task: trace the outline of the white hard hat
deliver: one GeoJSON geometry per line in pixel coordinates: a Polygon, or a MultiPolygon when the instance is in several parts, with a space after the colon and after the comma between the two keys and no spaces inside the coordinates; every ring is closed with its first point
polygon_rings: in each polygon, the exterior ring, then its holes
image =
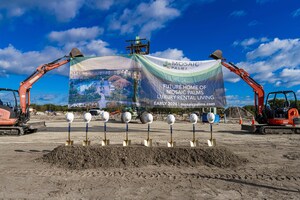
{"type": "Polygon", "coordinates": [[[131,113],[129,112],[125,112],[124,114],[123,112],[122,118],[123,116],[123,120],[127,123],[130,122],[130,121],[132,117],[131,113]]]}
{"type": "Polygon", "coordinates": [[[207,119],[209,123],[214,123],[215,117],[214,113],[208,113],[207,115],[207,119]]]}
{"type": "Polygon", "coordinates": [[[167,116],[167,122],[169,125],[173,125],[175,123],[175,119],[174,115],[170,114],[167,116]]]}
{"type": "Polygon", "coordinates": [[[70,112],[66,113],[65,117],[66,115],[66,118],[67,122],[72,123],[74,119],[74,114],[70,112]]]}
{"type": "Polygon", "coordinates": [[[105,122],[107,122],[108,121],[110,116],[109,117],[109,113],[107,111],[103,111],[105,112],[102,112],[102,117],[105,122]]]}
{"type": "Polygon", "coordinates": [[[91,121],[92,117],[93,116],[89,113],[85,113],[84,116],[84,120],[87,124],[88,123],[91,121]]]}
{"type": "Polygon", "coordinates": [[[193,114],[190,115],[190,121],[192,124],[196,124],[198,119],[198,116],[197,115],[193,113],[193,114]]]}

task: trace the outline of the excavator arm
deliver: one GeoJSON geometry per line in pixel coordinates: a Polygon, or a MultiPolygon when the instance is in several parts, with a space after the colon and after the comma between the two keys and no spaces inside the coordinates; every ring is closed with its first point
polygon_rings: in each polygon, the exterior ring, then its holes
{"type": "Polygon", "coordinates": [[[28,117],[27,109],[30,105],[30,90],[33,84],[35,83],[49,71],[50,71],[66,64],[69,63],[71,58],[77,57],[81,57],[83,56],[81,52],[76,48],[73,48],[69,55],[67,56],[62,57],[49,63],[41,65],[37,67],[36,71],[31,74],[31,75],[22,82],[21,81],[20,86],[18,92],[19,92],[21,111],[22,121],[25,122],[29,120],[28,117]]]}
{"type": "Polygon", "coordinates": [[[222,52],[223,51],[217,50],[211,54],[210,57],[217,60],[219,59],[221,60],[221,64],[232,72],[238,75],[242,79],[252,88],[253,88],[254,94],[255,94],[254,99],[256,111],[256,120],[260,122],[264,122],[262,120],[264,119],[263,115],[264,103],[264,95],[265,95],[263,87],[253,79],[250,77],[249,73],[242,69],[236,66],[232,63],[230,62],[228,63],[224,57],[223,59],[222,52]]]}

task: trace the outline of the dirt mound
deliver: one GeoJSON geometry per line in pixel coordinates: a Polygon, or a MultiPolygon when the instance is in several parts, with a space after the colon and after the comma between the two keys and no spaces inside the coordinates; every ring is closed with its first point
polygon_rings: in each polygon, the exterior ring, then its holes
{"type": "Polygon", "coordinates": [[[135,146],[127,147],[113,146],[103,147],[99,145],[93,145],[88,147],[78,146],[80,145],[70,147],[60,146],[42,157],[42,161],[53,164],[60,167],[71,169],[83,169],[103,167],[104,168],[115,167],[113,168],[136,167],[151,165],[184,166],[213,165],[222,168],[235,167],[248,161],[247,160],[239,157],[224,147],[206,148],[202,147],[200,148],[178,147],[173,148],[161,147],[154,147],[150,148],[142,146],[135,146]]]}

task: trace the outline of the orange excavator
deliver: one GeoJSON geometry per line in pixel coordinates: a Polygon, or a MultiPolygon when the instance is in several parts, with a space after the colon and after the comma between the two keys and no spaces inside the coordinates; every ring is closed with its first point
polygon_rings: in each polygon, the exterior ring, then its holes
{"type": "Polygon", "coordinates": [[[11,89],[5,88],[0,88],[0,135],[22,135],[28,133],[37,131],[36,125],[32,123],[27,123],[30,119],[30,114],[29,110],[30,104],[30,90],[33,84],[35,83],[48,72],[52,70],[69,63],[71,58],[78,57],[82,57],[83,55],[77,48],[73,48],[69,54],[53,61],[49,63],[41,65],[27,78],[22,82],[21,82],[18,90],[11,89]]]}
{"type": "Polygon", "coordinates": [[[221,60],[221,64],[232,72],[236,74],[248,84],[253,89],[254,93],[255,119],[259,123],[256,125],[242,125],[242,130],[265,134],[266,133],[300,133],[300,128],[299,126],[300,122],[298,106],[297,99],[295,92],[290,90],[286,91],[282,91],[270,92],[265,101],[265,93],[262,85],[258,83],[250,77],[249,73],[230,62],[226,62],[226,60],[223,56],[221,50],[216,50],[209,56],[212,58],[217,60],[221,60]]]}

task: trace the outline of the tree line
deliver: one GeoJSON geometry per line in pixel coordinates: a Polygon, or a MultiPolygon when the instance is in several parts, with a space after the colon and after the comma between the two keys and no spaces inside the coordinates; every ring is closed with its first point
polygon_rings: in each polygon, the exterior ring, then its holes
{"type": "MultiPolygon", "coordinates": [[[[76,111],[87,111],[91,108],[68,108],[68,105],[63,105],[47,104],[41,105],[35,104],[31,104],[31,107],[37,111],[45,112],[46,111],[54,112],[61,111],[59,112],[76,111]]],[[[197,112],[201,113],[201,108],[195,109],[191,108],[187,109],[179,108],[161,108],[153,107],[155,108],[150,108],[146,109],[147,111],[157,113],[159,112],[164,113],[172,113],[177,114],[197,112]]],[[[245,109],[253,114],[255,113],[255,107],[252,105],[247,105],[243,107],[245,109]]],[[[217,113],[222,115],[224,112],[224,108],[217,108],[217,113]]],[[[111,109],[113,108],[109,109],[106,111],[112,112],[118,109],[119,108],[111,109]]],[[[296,102],[298,103],[298,110],[300,107],[300,102],[296,102]]],[[[121,108],[120,110],[127,111],[127,109],[121,108]]]]}
{"type": "Polygon", "coordinates": [[[43,112],[47,111],[52,112],[59,112],[57,111],[61,112],[74,111],[85,111],[88,109],[86,108],[68,108],[68,105],[62,105],[48,104],[40,105],[36,104],[32,104],[29,106],[37,111],[43,112]]]}

